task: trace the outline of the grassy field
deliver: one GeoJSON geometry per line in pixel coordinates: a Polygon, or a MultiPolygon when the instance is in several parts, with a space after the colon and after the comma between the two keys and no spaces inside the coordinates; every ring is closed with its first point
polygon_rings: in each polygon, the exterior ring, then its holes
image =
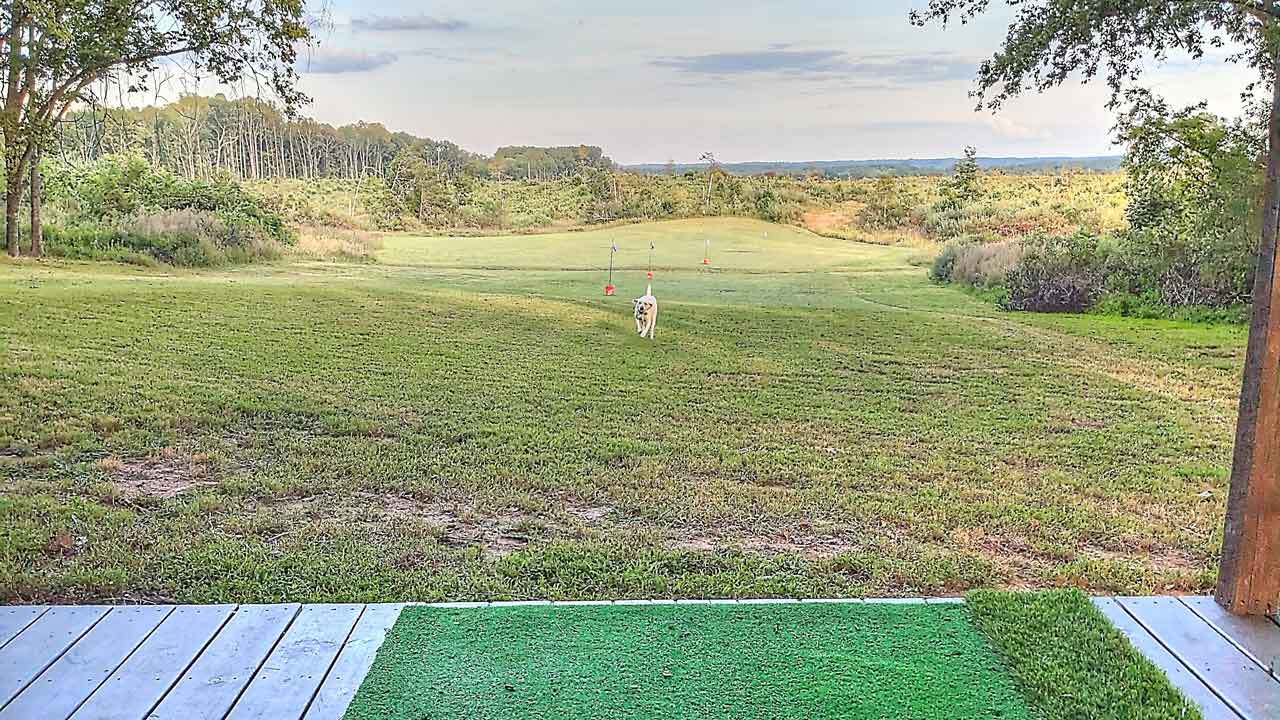
{"type": "Polygon", "coordinates": [[[385,237],[376,263],[286,262],[213,272],[31,261],[0,263],[0,497],[0,595],[9,600],[171,598],[183,601],[402,600],[711,596],[956,594],[975,587],[1074,587],[1130,593],[1204,589],[1214,579],[1244,328],[1093,317],[1007,315],[958,291],[929,284],[911,249],[858,244],[750,220],[714,219],[502,239],[385,237]],[[661,315],[654,343],[634,336],[629,298],[641,294],[652,240],[661,315]],[[617,298],[602,297],[610,242],[618,243],[617,298]],[[713,266],[699,264],[708,238],[713,266]]]}

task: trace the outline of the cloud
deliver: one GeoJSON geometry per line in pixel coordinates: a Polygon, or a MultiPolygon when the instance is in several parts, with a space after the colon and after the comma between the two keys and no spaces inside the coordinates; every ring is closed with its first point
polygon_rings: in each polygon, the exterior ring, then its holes
{"type": "Polygon", "coordinates": [[[826,72],[845,54],[841,51],[820,50],[802,51],[772,49],[759,51],[712,53],[689,56],[674,56],[653,60],[654,65],[671,68],[681,72],[704,75],[729,75],[776,72],[799,73],[826,72]]]}
{"type": "Polygon", "coordinates": [[[298,59],[298,68],[300,72],[318,74],[336,74],[368,72],[394,63],[399,58],[395,53],[387,52],[368,53],[364,51],[339,48],[315,48],[304,54],[298,59]]]}
{"type": "Polygon", "coordinates": [[[389,16],[371,15],[359,18],[352,18],[351,27],[356,30],[379,31],[418,31],[455,32],[465,30],[471,26],[468,22],[456,19],[444,19],[423,15],[411,15],[389,16]]]}
{"type": "Polygon", "coordinates": [[[1011,140],[1041,140],[1046,141],[1052,139],[1052,134],[1046,130],[1033,128],[1017,122],[1001,115],[993,115],[986,118],[987,124],[994,132],[999,137],[1011,140]]]}
{"type": "Polygon", "coordinates": [[[673,69],[683,74],[720,79],[733,76],[773,76],[790,79],[799,78],[838,81],[870,87],[893,87],[905,85],[966,79],[972,77],[977,60],[943,52],[930,52],[910,54],[879,53],[854,55],[838,50],[791,50],[772,46],[766,50],[663,57],[652,61],[653,65],[673,69]]]}

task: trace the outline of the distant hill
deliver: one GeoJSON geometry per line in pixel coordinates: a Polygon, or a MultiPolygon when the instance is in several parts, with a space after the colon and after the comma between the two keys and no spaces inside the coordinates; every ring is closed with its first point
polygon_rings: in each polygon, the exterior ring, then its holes
{"type": "MultiPolygon", "coordinates": [[[[887,159],[786,162],[745,162],[720,164],[725,171],[735,175],[757,175],[771,172],[781,175],[805,175],[816,172],[838,177],[874,177],[886,175],[936,175],[949,174],[958,158],[938,158],[934,159],[887,159]]],[[[1078,157],[1063,156],[1045,157],[977,157],[980,168],[988,170],[995,169],[1010,173],[1035,173],[1069,169],[1103,172],[1117,170],[1120,166],[1122,155],[1078,157]]],[[[662,174],[672,171],[676,173],[705,170],[706,164],[668,164],[648,163],[622,166],[628,171],[646,174],[662,174]]]]}

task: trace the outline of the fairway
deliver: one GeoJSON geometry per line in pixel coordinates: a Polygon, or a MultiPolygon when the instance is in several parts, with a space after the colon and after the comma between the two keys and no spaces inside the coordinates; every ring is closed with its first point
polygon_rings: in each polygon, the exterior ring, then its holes
{"type": "Polygon", "coordinates": [[[911,249],[859,244],[752,220],[708,219],[504,238],[387,237],[376,263],[280,262],[201,272],[85,263],[6,261],[0,265],[0,377],[11,390],[1,398],[0,592],[10,600],[350,601],[556,598],[814,596],[958,594],[970,588],[1076,586],[1095,592],[1145,593],[1209,588],[1218,552],[1244,328],[1083,316],[1012,315],[959,291],[929,284],[911,249]],[[651,241],[661,314],[654,342],[635,337],[629,299],[643,293],[651,241]],[[603,297],[609,246],[617,242],[616,298],[603,297]],[[709,238],[712,264],[700,264],[709,238]]]}

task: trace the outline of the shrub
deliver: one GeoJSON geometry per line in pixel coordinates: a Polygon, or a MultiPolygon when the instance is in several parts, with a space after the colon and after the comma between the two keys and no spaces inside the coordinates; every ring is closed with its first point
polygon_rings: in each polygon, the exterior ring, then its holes
{"type": "Polygon", "coordinates": [[[223,174],[209,181],[179,178],[164,170],[153,169],[140,156],[108,156],[91,165],[48,165],[46,201],[51,205],[45,232],[50,253],[70,257],[138,261],[143,257],[177,265],[203,267],[278,257],[280,247],[295,240],[280,214],[267,202],[255,198],[232,177],[223,174]]]}
{"type": "Polygon", "coordinates": [[[950,277],[951,282],[982,288],[989,288],[1004,285],[1008,274],[1021,260],[1024,250],[1021,240],[1008,240],[992,243],[959,245],[954,261],[950,277]]]}
{"type": "Polygon", "coordinates": [[[943,247],[930,268],[930,277],[933,281],[942,283],[951,282],[956,259],[960,251],[959,245],[950,243],[943,247]]]}
{"type": "Polygon", "coordinates": [[[1098,237],[1081,232],[1068,237],[1037,235],[1025,240],[1021,258],[1007,274],[1007,295],[1003,304],[1006,309],[1045,312],[1080,312],[1089,308],[1104,291],[1103,260],[1100,256],[1098,237]]]}
{"type": "Polygon", "coordinates": [[[161,210],[133,215],[99,223],[85,222],[69,226],[50,225],[45,227],[46,246],[50,254],[69,258],[109,260],[141,264],[165,263],[188,267],[210,267],[279,257],[279,246],[257,226],[228,224],[211,211],[161,210]]]}

